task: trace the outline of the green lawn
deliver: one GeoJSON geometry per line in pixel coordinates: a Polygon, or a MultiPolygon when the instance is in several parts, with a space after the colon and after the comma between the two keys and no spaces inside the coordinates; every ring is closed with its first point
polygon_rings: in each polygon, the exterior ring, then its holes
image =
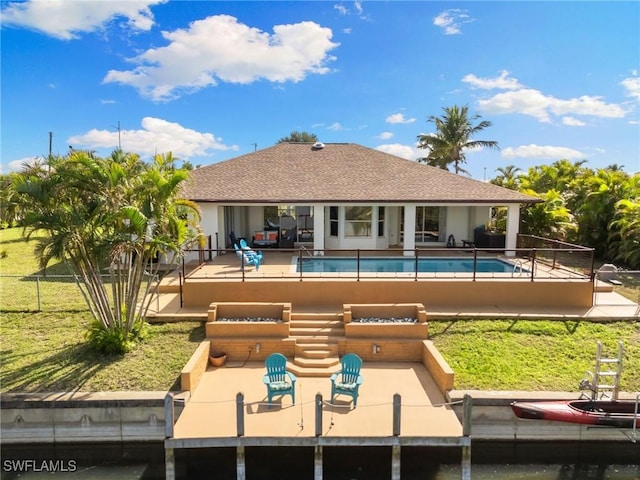
{"type": "MultiPolygon", "coordinates": [[[[35,307],[20,304],[22,298],[31,298],[32,283],[22,277],[40,272],[32,254],[32,247],[20,239],[19,229],[0,230],[0,273],[20,276],[16,278],[0,277],[0,383],[2,392],[161,390],[177,388],[180,371],[204,336],[204,327],[201,323],[191,322],[151,325],[149,338],[136,349],[125,356],[106,356],[89,350],[84,338],[90,316],[74,284],[52,284],[52,296],[57,300],[56,306],[37,313],[35,307]],[[7,284],[17,284],[8,294],[7,284]]],[[[624,391],[640,391],[640,321],[602,324],[584,322],[484,320],[431,321],[429,325],[431,338],[455,372],[455,389],[522,390],[556,390],[577,391],[577,386],[585,371],[593,369],[597,339],[602,341],[609,355],[613,356],[618,340],[622,340],[626,349],[622,386],[624,391]]],[[[47,268],[48,275],[67,273],[61,264],[47,268]]]]}
{"type": "Polygon", "coordinates": [[[587,370],[593,371],[595,365],[596,339],[602,342],[606,356],[617,357],[617,341],[622,340],[625,350],[621,387],[625,391],[640,391],[640,322],[595,323],[580,321],[539,321],[475,320],[449,322],[429,322],[430,336],[434,343],[455,372],[455,387],[459,389],[512,390],[548,390],[571,391],[577,390],[578,383],[587,370]]]}

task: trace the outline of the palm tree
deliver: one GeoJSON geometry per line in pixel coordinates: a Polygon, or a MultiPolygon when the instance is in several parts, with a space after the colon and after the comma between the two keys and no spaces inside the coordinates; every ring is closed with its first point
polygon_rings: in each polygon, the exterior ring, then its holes
{"type": "Polygon", "coordinates": [[[478,114],[468,118],[468,106],[460,107],[456,105],[451,107],[443,107],[445,114],[441,118],[432,116],[427,120],[434,123],[436,127],[436,133],[418,135],[418,148],[429,150],[427,157],[418,159],[419,162],[444,169],[448,169],[449,165],[453,164],[455,173],[469,173],[462,168],[461,164],[466,163],[465,150],[475,149],[483,147],[499,149],[497,141],[471,140],[474,135],[492,125],[489,121],[483,120],[474,126],[472,122],[481,118],[478,114]]]}
{"type": "Polygon", "coordinates": [[[318,141],[318,137],[314,134],[305,132],[292,131],[289,135],[278,140],[277,143],[293,142],[294,143],[314,143],[318,141]]]}
{"type": "Polygon", "coordinates": [[[570,211],[566,208],[565,202],[560,192],[552,189],[544,193],[538,193],[532,190],[522,190],[523,193],[540,198],[544,201],[522,210],[522,229],[523,233],[549,237],[558,240],[565,241],[576,228],[573,216],[570,211]]]}
{"type": "Polygon", "coordinates": [[[197,207],[190,202],[179,199],[179,187],[189,177],[186,170],[174,168],[172,155],[157,155],[150,164],[143,163],[136,155],[117,150],[109,157],[103,159],[90,152],[74,151],[65,157],[50,157],[47,174],[24,170],[13,185],[25,215],[24,224],[27,237],[42,230],[49,233],[37,243],[36,253],[43,268],[53,259],[59,259],[70,265],[95,321],[90,330],[89,339],[97,348],[111,353],[128,351],[141,336],[150,299],[149,291],[160,263],[152,261],[159,255],[180,255],[199,234],[197,207]],[[101,275],[104,270],[109,271],[108,280],[101,275]]]}
{"type": "Polygon", "coordinates": [[[518,173],[522,171],[520,168],[513,165],[509,165],[505,167],[500,167],[495,170],[501,174],[490,180],[490,183],[507,188],[513,190],[518,190],[520,185],[520,178],[518,173]]]}
{"type": "Polygon", "coordinates": [[[617,202],[616,207],[617,212],[615,217],[610,226],[613,234],[614,230],[619,238],[618,245],[618,254],[616,258],[623,261],[631,268],[635,269],[640,268],[640,194],[635,201],[633,200],[624,199],[617,202]]]}

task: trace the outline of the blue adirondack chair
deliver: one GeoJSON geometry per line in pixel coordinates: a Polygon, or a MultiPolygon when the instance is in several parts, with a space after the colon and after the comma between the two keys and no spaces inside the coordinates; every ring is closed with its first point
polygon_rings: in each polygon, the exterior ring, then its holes
{"type": "Polygon", "coordinates": [[[335,395],[342,394],[351,396],[353,398],[354,408],[357,406],[357,401],[359,393],[359,387],[363,382],[364,378],[360,373],[362,362],[361,358],[352,352],[343,356],[341,360],[341,370],[333,374],[330,378],[332,386],[331,393],[331,403],[333,403],[335,395]]]}
{"type": "Polygon", "coordinates": [[[293,404],[295,405],[295,388],[296,376],[292,373],[286,371],[286,357],[279,353],[273,353],[266,358],[265,363],[267,372],[263,377],[263,382],[266,386],[269,406],[271,406],[273,396],[278,395],[291,395],[293,404]]]}
{"type": "Polygon", "coordinates": [[[251,265],[255,266],[256,270],[258,270],[262,262],[263,256],[261,251],[257,253],[252,250],[243,250],[238,247],[237,244],[234,244],[234,248],[237,255],[243,261],[245,265],[251,265]]]}
{"type": "Polygon", "coordinates": [[[259,265],[263,263],[263,255],[262,251],[255,251],[248,245],[244,239],[240,239],[240,248],[245,256],[256,266],[256,269],[259,269],[259,265]]]}

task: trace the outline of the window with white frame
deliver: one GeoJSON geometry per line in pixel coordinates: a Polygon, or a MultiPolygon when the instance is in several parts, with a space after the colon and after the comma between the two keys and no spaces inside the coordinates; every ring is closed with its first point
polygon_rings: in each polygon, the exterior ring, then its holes
{"type": "Polygon", "coordinates": [[[368,206],[352,206],[348,207],[345,207],[345,237],[371,237],[372,231],[372,207],[368,206]]]}

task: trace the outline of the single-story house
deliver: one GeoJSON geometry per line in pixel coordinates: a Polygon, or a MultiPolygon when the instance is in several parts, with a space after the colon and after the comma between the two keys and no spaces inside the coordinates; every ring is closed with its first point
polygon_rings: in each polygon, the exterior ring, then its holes
{"type": "Polygon", "coordinates": [[[515,248],[519,224],[520,205],[538,202],[537,198],[352,143],[316,143],[280,143],[268,148],[193,170],[190,180],[183,191],[183,196],[196,202],[202,210],[201,226],[205,235],[211,235],[216,249],[231,247],[229,239],[232,232],[239,238],[244,238],[258,246],[288,248],[304,246],[310,250],[339,249],[386,249],[392,247],[403,248],[409,256],[414,248],[460,246],[463,242],[485,242],[480,246],[515,248]],[[506,233],[495,238],[477,236],[490,221],[492,207],[507,207],[508,213],[506,233]]]}

